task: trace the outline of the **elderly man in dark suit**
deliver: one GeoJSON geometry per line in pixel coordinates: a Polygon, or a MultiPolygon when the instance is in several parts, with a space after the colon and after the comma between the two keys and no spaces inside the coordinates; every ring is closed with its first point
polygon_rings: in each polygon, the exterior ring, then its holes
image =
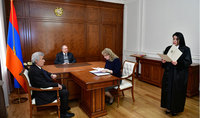
{"type": "MultiPolygon", "coordinates": [[[[44,54],[41,52],[36,52],[34,53],[33,53],[31,58],[33,65],[30,67],[28,75],[30,79],[30,82],[33,87],[40,88],[57,87],[59,87],[59,93],[61,104],[60,108],[61,118],[66,118],[73,117],[74,115],[73,113],[69,113],[68,110],[70,110],[70,107],[68,105],[68,94],[69,94],[64,85],[61,85],[57,83],[54,83],[53,80],[54,79],[58,76],[54,74],[52,74],[42,69],[43,66],[45,61],[43,57],[44,57],[44,54]]],[[[34,97],[36,101],[36,105],[41,105],[50,103],[57,99],[57,96],[56,91],[49,91],[45,92],[37,91],[33,91],[33,96],[31,97],[34,97]]]]}
{"type": "Polygon", "coordinates": [[[62,48],[62,52],[59,52],[56,56],[56,60],[53,62],[56,64],[64,64],[75,63],[76,61],[76,60],[73,55],[72,53],[68,52],[68,47],[65,45],[63,45],[62,48]]]}

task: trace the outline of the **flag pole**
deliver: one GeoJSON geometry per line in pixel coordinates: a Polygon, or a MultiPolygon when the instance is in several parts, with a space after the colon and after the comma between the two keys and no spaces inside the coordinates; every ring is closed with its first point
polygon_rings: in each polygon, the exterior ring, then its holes
{"type": "MultiPolygon", "coordinates": [[[[27,101],[28,99],[25,97],[20,97],[20,90],[21,89],[17,88],[17,94],[18,98],[15,98],[12,102],[12,103],[17,104],[23,103],[27,101]]],[[[14,20],[14,18],[13,17],[14,13],[14,9],[13,6],[14,8],[13,4],[13,0],[11,0],[11,19],[13,24],[14,20]]],[[[14,31],[14,26],[12,27],[13,39],[13,50],[15,55],[16,55],[15,44],[15,38],[14,34],[15,36],[14,31]]],[[[15,77],[14,79],[16,79],[15,77]]]]}

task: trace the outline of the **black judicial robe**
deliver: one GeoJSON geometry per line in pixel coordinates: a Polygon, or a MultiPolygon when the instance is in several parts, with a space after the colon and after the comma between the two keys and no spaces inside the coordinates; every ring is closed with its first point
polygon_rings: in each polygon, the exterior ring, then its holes
{"type": "MultiPolygon", "coordinates": [[[[162,81],[162,85],[161,102],[161,107],[171,110],[171,113],[176,113],[183,112],[186,98],[187,85],[188,77],[188,71],[189,67],[192,62],[190,50],[190,48],[186,46],[179,47],[179,49],[182,53],[183,53],[179,59],[177,61],[177,65],[174,65],[170,62],[163,63],[164,73],[162,81]]],[[[164,54],[168,54],[167,53],[171,47],[172,46],[169,46],[165,49],[164,54]]]]}

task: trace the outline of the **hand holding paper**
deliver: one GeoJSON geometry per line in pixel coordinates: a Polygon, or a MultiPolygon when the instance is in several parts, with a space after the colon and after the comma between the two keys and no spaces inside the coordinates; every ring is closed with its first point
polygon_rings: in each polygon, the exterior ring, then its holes
{"type": "Polygon", "coordinates": [[[95,70],[89,71],[92,73],[98,76],[107,75],[111,74],[110,73],[106,72],[103,71],[107,69],[101,68],[97,68],[99,67],[95,68],[92,68],[95,70]]]}
{"type": "Polygon", "coordinates": [[[158,54],[162,59],[167,61],[168,62],[174,61],[174,62],[178,60],[178,59],[182,54],[182,52],[177,48],[175,47],[177,46],[172,45],[172,46],[169,50],[167,54],[168,55],[162,54],[158,54]]]}

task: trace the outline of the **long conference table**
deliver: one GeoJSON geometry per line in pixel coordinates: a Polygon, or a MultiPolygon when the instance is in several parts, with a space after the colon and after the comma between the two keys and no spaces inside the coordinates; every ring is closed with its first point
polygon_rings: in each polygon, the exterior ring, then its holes
{"type": "Polygon", "coordinates": [[[66,86],[69,92],[69,99],[73,99],[80,98],[80,106],[85,113],[91,118],[99,117],[107,114],[106,108],[105,105],[105,88],[110,86],[117,85],[118,83],[118,78],[114,76],[110,75],[102,76],[96,76],[88,71],[92,70],[92,66],[93,67],[102,67],[101,68],[105,66],[105,62],[85,62],[81,63],[65,64],[49,65],[46,65],[42,68],[49,72],[57,74],[61,81],[60,82],[66,86]]]}

